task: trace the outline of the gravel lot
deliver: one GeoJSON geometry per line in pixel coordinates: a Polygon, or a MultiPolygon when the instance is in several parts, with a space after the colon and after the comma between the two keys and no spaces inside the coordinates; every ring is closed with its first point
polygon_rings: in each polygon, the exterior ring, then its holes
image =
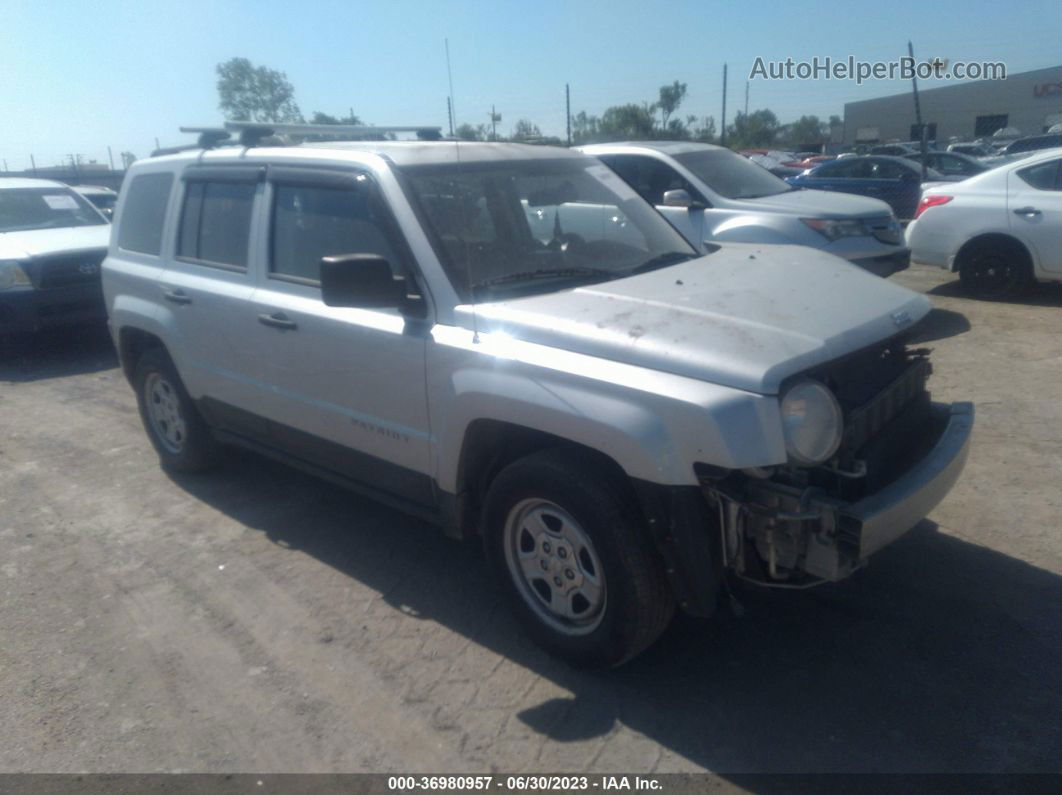
{"type": "Polygon", "coordinates": [[[160,471],[105,333],[100,328],[49,334],[5,354],[0,366],[0,676],[4,720],[0,740],[0,771],[717,771],[1057,771],[1062,753],[1062,487],[1062,289],[1044,287],[1019,303],[964,300],[950,275],[918,266],[894,279],[930,294],[937,308],[921,336],[935,351],[934,395],[977,403],[975,446],[961,483],[930,518],[849,582],[804,593],[743,592],[744,618],[724,613],[710,623],[680,618],[656,647],[619,671],[593,675],[571,671],[526,642],[498,600],[476,550],[444,540],[426,525],[280,466],[244,453],[209,478],[174,478],[160,471]]]}

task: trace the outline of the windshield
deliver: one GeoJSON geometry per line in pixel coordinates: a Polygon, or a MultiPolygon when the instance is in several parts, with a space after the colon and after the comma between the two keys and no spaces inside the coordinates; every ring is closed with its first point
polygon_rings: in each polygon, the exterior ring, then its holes
{"type": "Polygon", "coordinates": [[[21,188],[0,190],[0,232],[7,232],[107,224],[106,220],[84,199],[71,191],[60,188],[21,188]]]}
{"type": "Polygon", "coordinates": [[[113,209],[116,203],[117,194],[101,194],[90,194],[85,197],[96,207],[102,209],[113,209]]]}
{"type": "Polygon", "coordinates": [[[461,299],[497,297],[501,293],[547,292],[587,282],[608,280],[679,262],[697,256],[685,239],[607,167],[591,159],[566,158],[553,160],[535,159],[409,166],[402,169],[411,198],[433,235],[441,259],[461,299]]]}
{"type": "Polygon", "coordinates": [[[688,152],[674,155],[675,159],[694,174],[718,195],[731,199],[750,199],[774,195],[790,191],[791,187],[762,167],[729,150],[715,149],[688,152]]]}

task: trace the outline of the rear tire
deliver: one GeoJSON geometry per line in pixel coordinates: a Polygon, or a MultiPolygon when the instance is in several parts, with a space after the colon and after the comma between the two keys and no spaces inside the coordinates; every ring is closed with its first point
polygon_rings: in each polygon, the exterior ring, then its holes
{"type": "Polygon", "coordinates": [[[161,465],[171,471],[189,473],[204,471],[216,465],[220,457],[220,447],[195,407],[168,355],[161,348],[151,348],[141,355],[135,368],[133,382],[137,397],[140,415],[146,431],[159,456],[161,465]]]}
{"type": "Polygon", "coordinates": [[[976,244],[962,253],[959,265],[960,280],[964,289],[975,297],[986,299],[999,299],[1018,296],[1032,283],[1032,270],[1027,253],[1016,242],[1009,244],[1000,240],[991,240],[976,244]]]}
{"type": "Polygon", "coordinates": [[[488,558],[522,624],[540,646],[577,667],[602,668],[620,665],[649,646],[664,631],[674,614],[675,602],[661,561],[653,547],[639,510],[618,480],[590,457],[555,449],[535,453],[506,467],[493,481],[485,499],[483,530],[488,558]]]}

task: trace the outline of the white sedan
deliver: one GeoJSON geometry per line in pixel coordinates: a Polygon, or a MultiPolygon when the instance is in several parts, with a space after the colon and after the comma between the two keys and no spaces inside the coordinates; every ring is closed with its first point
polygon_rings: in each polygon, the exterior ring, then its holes
{"type": "Polygon", "coordinates": [[[980,297],[1001,297],[1018,293],[1033,281],[1062,281],[1062,149],[1051,149],[998,167],[958,183],[938,183],[925,186],[913,221],[907,228],[906,237],[912,260],[958,272],[963,286],[980,297]]]}

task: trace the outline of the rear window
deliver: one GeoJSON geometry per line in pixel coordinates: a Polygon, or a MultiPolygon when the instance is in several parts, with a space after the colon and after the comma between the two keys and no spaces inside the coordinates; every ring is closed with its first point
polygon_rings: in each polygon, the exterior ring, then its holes
{"type": "Polygon", "coordinates": [[[118,245],[121,249],[156,256],[160,256],[162,235],[166,210],[173,181],[173,175],[169,173],[154,173],[133,177],[126,194],[123,213],[118,231],[118,245]]]}
{"type": "Polygon", "coordinates": [[[249,235],[256,184],[247,182],[204,181],[189,183],[185,196],[177,252],[177,256],[198,261],[243,269],[247,268],[249,235]]]}

